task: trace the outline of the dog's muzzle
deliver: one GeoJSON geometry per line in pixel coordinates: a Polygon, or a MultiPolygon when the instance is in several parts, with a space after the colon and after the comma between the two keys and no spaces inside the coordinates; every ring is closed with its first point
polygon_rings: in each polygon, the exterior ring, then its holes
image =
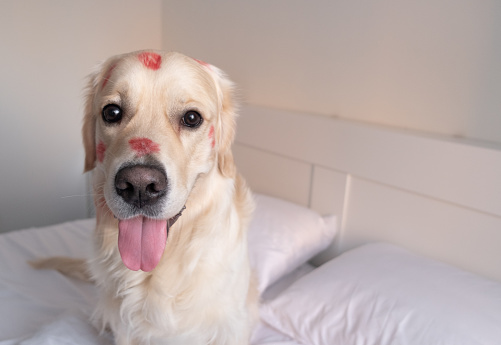
{"type": "Polygon", "coordinates": [[[148,272],[154,269],[160,261],[165,249],[168,233],[170,228],[180,216],[185,207],[180,210],[176,215],[169,219],[157,219],[158,213],[161,208],[168,189],[167,175],[163,169],[155,165],[136,164],[122,167],[115,176],[115,190],[122,204],[122,209],[127,208],[126,214],[131,216],[118,217],[118,247],[122,260],[126,267],[134,271],[141,270],[148,272]]]}

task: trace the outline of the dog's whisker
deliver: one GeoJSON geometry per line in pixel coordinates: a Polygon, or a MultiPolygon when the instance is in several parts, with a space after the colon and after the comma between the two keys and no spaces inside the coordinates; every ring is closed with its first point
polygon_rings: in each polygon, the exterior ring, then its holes
{"type": "Polygon", "coordinates": [[[74,194],[76,195],[72,195],[62,196],[59,198],[64,199],[79,197],[82,197],[95,196],[95,194],[74,194]]]}

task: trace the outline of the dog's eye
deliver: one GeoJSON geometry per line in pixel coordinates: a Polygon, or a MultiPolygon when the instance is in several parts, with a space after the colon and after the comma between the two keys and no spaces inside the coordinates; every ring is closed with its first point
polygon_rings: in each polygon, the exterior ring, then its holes
{"type": "Polygon", "coordinates": [[[108,123],[114,123],[119,122],[122,118],[122,110],[118,105],[114,104],[108,104],[103,108],[102,115],[104,121],[108,123]]]}
{"type": "Polygon", "coordinates": [[[187,111],[182,118],[182,123],[183,125],[191,128],[195,128],[200,126],[203,121],[202,117],[198,112],[194,111],[187,111]]]}

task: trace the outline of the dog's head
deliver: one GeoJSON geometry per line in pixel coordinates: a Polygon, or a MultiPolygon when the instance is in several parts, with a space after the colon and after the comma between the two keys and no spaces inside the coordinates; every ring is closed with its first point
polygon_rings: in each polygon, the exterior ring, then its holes
{"type": "Polygon", "coordinates": [[[103,201],[119,222],[119,247],[124,263],[131,269],[152,270],[159,261],[165,245],[166,227],[178,216],[198,178],[216,169],[224,176],[233,177],[235,173],[231,152],[231,144],[234,138],[235,122],[234,107],[232,101],[232,84],[218,68],[178,53],[165,53],[153,51],[141,51],[109,58],[90,78],[86,102],[83,135],[85,151],[85,170],[99,169],[104,176],[102,188],[103,201]]]}

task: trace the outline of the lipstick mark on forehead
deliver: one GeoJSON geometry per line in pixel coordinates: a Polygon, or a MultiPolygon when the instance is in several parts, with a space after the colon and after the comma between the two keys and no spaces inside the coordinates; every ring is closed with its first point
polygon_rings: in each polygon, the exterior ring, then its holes
{"type": "Polygon", "coordinates": [[[208,68],[211,69],[211,65],[208,63],[198,59],[193,58],[193,60],[194,60],[203,66],[208,68]]]}
{"type": "Polygon", "coordinates": [[[105,144],[101,141],[100,141],[96,148],[96,156],[99,162],[102,163],[104,160],[106,148],[105,144]]]}
{"type": "Polygon", "coordinates": [[[161,56],[159,54],[148,52],[144,52],[140,54],[139,53],[138,58],[144,66],[148,68],[153,70],[157,70],[160,68],[162,60],[161,56]]]}
{"type": "Polygon", "coordinates": [[[209,133],[208,136],[210,140],[211,138],[211,145],[213,149],[215,146],[214,130],[214,126],[211,126],[210,131],[209,129],[209,133]]]}
{"type": "Polygon", "coordinates": [[[105,75],[104,78],[102,85],[102,88],[104,88],[111,77],[112,73],[116,66],[116,64],[113,64],[108,70],[105,75]]]}
{"type": "Polygon", "coordinates": [[[148,154],[160,152],[160,147],[158,144],[147,138],[133,138],[129,140],[129,144],[132,150],[136,152],[136,154],[140,157],[148,154]]]}

